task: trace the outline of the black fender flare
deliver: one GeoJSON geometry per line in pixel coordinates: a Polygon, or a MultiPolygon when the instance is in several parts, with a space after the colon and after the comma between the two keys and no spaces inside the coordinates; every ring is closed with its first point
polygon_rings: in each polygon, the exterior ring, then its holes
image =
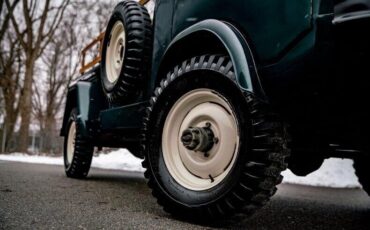
{"type": "MultiPolygon", "coordinates": [[[[156,77],[152,83],[152,88],[154,88],[161,79],[158,79],[165,74],[165,71],[169,64],[182,50],[186,49],[189,44],[183,44],[185,43],[189,43],[189,38],[203,33],[214,38],[223,47],[227,54],[233,62],[234,70],[240,88],[256,95],[260,100],[267,101],[267,97],[263,88],[257,71],[257,67],[253,55],[251,47],[241,32],[236,27],[229,23],[213,19],[208,19],[195,24],[181,32],[175,37],[167,48],[159,66],[158,71],[154,71],[156,77]]],[[[198,40],[194,41],[201,45],[207,42],[207,40],[198,40]]]]}

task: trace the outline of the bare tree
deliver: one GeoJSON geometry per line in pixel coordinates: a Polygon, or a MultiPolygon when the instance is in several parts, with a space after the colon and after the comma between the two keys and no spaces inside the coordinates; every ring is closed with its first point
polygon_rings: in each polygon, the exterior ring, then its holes
{"type": "Polygon", "coordinates": [[[10,14],[10,18],[17,37],[24,53],[25,58],[24,61],[25,71],[24,75],[23,86],[20,97],[20,111],[21,119],[18,151],[25,152],[27,151],[28,144],[29,128],[31,119],[32,105],[32,87],[34,70],[36,61],[43,53],[45,49],[51,41],[55,32],[63,18],[65,10],[70,0],[62,1],[61,5],[54,6],[50,4],[51,0],[45,0],[43,8],[38,6],[41,1],[31,0],[22,0],[22,13],[23,19],[20,17],[16,17],[15,10],[12,8],[9,0],[5,0],[6,6],[10,14]]]}
{"type": "MultiPolygon", "coordinates": [[[[18,151],[27,151],[28,132],[31,116],[37,119],[42,134],[46,139],[53,136],[57,131],[61,118],[67,86],[69,81],[78,74],[79,52],[86,44],[104,30],[109,19],[113,8],[118,1],[101,1],[79,0],[68,1],[32,0],[5,0],[0,2],[0,39],[1,45],[0,54],[0,86],[2,90],[2,101],[5,121],[7,128],[7,141],[14,131],[14,126],[20,114],[21,119],[20,128],[20,138],[18,151]]],[[[49,151],[52,147],[47,144],[54,142],[45,140],[45,151],[49,151]]],[[[97,54],[98,48],[96,51],[88,54],[90,58],[97,54]]]]}
{"type": "Polygon", "coordinates": [[[6,127],[6,132],[4,133],[6,142],[5,145],[5,149],[7,150],[9,140],[10,140],[13,132],[18,115],[19,109],[19,97],[16,96],[20,94],[20,78],[22,67],[20,62],[21,58],[21,54],[19,50],[19,45],[16,41],[12,41],[8,53],[8,55],[4,54],[0,55],[0,65],[2,70],[1,72],[0,85],[2,89],[3,93],[4,105],[5,114],[4,121],[4,127],[6,127]]]}
{"type": "MultiPolygon", "coordinates": [[[[4,107],[3,128],[3,133],[2,140],[5,140],[5,150],[6,152],[8,149],[8,143],[12,136],[19,111],[19,99],[21,76],[22,66],[20,62],[21,60],[20,44],[17,38],[9,28],[10,16],[10,11],[3,7],[4,3],[3,0],[0,4],[0,53],[0,87],[2,90],[3,103],[4,107]]],[[[14,1],[10,7],[10,10],[14,10],[20,0],[14,1]]]]}
{"type": "Polygon", "coordinates": [[[57,124],[62,106],[65,99],[65,93],[69,84],[73,77],[77,75],[79,63],[77,60],[78,54],[76,34],[73,28],[76,19],[72,16],[67,18],[69,20],[63,22],[58,29],[57,36],[54,37],[42,56],[42,62],[46,68],[44,71],[44,78],[41,84],[45,87],[34,87],[35,96],[33,100],[34,114],[38,121],[40,126],[41,136],[43,140],[43,152],[54,152],[57,138],[58,135],[57,124]]]}
{"type": "Polygon", "coordinates": [[[103,11],[99,8],[109,8],[106,2],[102,5],[95,2],[82,0],[83,1],[72,1],[65,13],[66,17],[62,21],[56,31],[54,36],[42,55],[40,63],[42,67],[41,71],[37,69],[39,78],[33,80],[35,83],[33,89],[33,115],[38,122],[42,141],[41,151],[46,152],[56,152],[55,146],[58,146],[58,126],[62,118],[62,112],[65,99],[65,94],[71,80],[79,74],[78,71],[80,55],[80,51],[87,42],[98,34],[100,27],[104,27],[106,22],[103,22],[102,12],[106,13],[108,18],[110,11],[107,10],[103,11]],[[99,21],[96,17],[100,17],[99,21]],[[44,87],[36,87],[40,85],[44,87]],[[96,23],[100,24],[97,27],[96,23]]]}

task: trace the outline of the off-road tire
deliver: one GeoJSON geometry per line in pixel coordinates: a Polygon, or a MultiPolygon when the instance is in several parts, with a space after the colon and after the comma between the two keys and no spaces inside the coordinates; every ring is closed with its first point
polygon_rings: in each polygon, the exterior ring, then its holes
{"type": "Polygon", "coordinates": [[[91,164],[93,155],[94,147],[89,141],[88,139],[84,138],[81,134],[81,126],[77,120],[77,110],[73,109],[69,117],[67,133],[64,139],[64,160],[65,172],[68,177],[81,179],[87,177],[91,164]],[[67,158],[69,130],[74,122],[76,128],[76,132],[74,142],[74,147],[73,156],[71,162],[69,163],[67,158]]]}
{"type": "Polygon", "coordinates": [[[146,8],[135,1],[129,0],[121,2],[116,6],[108,23],[105,36],[103,41],[101,67],[101,80],[104,92],[111,105],[120,104],[135,99],[141,92],[144,84],[143,83],[149,74],[149,70],[152,51],[152,26],[150,17],[146,8]],[[125,45],[123,53],[124,58],[120,73],[116,81],[112,82],[108,80],[107,53],[110,42],[112,30],[115,24],[120,21],[122,23],[125,33],[125,45]]]}
{"type": "Polygon", "coordinates": [[[126,147],[131,153],[133,155],[138,158],[142,159],[144,158],[142,150],[140,146],[140,143],[136,142],[138,143],[134,143],[127,146],[126,147]]]}
{"type": "Polygon", "coordinates": [[[359,157],[354,159],[354,164],[353,164],[355,171],[356,174],[358,178],[358,180],[368,195],[370,196],[370,170],[369,165],[370,161],[370,157],[359,157]]]}
{"type": "Polygon", "coordinates": [[[209,221],[228,216],[241,211],[250,214],[265,204],[276,191],[276,187],[282,180],[281,172],[287,168],[286,158],[290,155],[286,142],[286,129],[276,116],[267,110],[268,106],[261,102],[251,93],[242,91],[237,85],[232,63],[228,57],[213,55],[203,55],[183,62],[168,73],[166,78],[162,80],[159,87],[155,89],[154,95],[151,99],[144,121],[144,126],[142,140],[142,146],[145,158],[142,164],[145,169],[145,176],[148,180],[148,184],[157,200],[164,210],[176,216],[188,218],[198,221],[209,221]],[[230,103],[238,119],[240,140],[239,152],[236,160],[231,170],[222,182],[210,189],[203,191],[192,191],[182,186],[173,179],[166,168],[162,155],[161,136],[167,115],[176,101],[183,94],[197,88],[209,88],[223,95],[230,103]]]}

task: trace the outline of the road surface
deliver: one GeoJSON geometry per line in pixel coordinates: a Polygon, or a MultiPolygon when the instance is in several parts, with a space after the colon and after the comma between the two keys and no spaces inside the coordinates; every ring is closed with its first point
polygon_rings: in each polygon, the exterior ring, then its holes
{"type": "Polygon", "coordinates": [[[176,219],[164,212],[151,195],[142,174],[129,172],[92,169],[87,180],[75,180],[66,178],[62,167],[58,166],[5,162],[0,160],[0,229],[149,229],[210,229],[214,228],[223,229],[337,229],[370,229],[370,198],[360,189],[333,189],[283,184],[279,186],[279,191],[273,198],[271,202],[249,219],[242,215],[233,218],[210,226],[203,226],[176,219]]]}

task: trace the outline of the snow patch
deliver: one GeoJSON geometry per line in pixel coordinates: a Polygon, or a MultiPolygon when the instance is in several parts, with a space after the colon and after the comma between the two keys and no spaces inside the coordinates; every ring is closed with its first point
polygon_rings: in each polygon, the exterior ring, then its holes
{"type": "Polygon", "coordinates": [[[28,163],[46,164],[53,165],[62,165],[63,163],[63,158],[61,157],[40,156],[36,155],[29,155],[22,153],[13,153],[9,155],[1,154],[0,155],[0,160],[7,161],[12,161],[28,163]]]}
{"type": "Polygon", "coordinates": [[[144,172],[144,169],[141,164],[142,160],[132,155],[128,150],[124,149],[119,149],[121,150],[114,151],[107,154],[101,154],[98,156],[93,158],[92,165],[92,167],[100,168],[105,169],[109,169],[122,170],[138,172],[144,172]]]}
{"type": "MultiPolygon", "coordinates": [[[[361,187],[356,176],[352,165],[354,161],[347,159],[342,159],[330,158],[332,159],[325,160],[321,168],[305,177],[300,177],[296,176],[289,170],[283,171],[284,183],[299,184],[307,185],[340,188],[357,188],[361,187]]],[[[122,170],[138,172],[143,172],[144,170],[141,165],[142,160],[133,156],[127,149],[120,149],[119,150],[113,151],[107,154],[102,154],[93,157],[92,167],[106,169],[122,170]]],[[[54,165],[63,165],[63,157],[33,156],[21,153],[12,153],[14,154],[6,155],[0,154],[0,160],[9,161],[13,161],[29,163],[47,164],[54,165]]]]}
{"type": "Polygon", "coordinates": [[[320,169],[304,177],[300,177],[296,176],[289,170],[283,171],[284,181],[285,183],[300,184],[315,186],[329,187],[338,188],[360,188],[361,186],[359,183],[353,167],[353,160],[348,159],[329,158],[331,159],[326,159],[320,169]]]}
{"type": "MultiPolygon", "coordinates": [[[[98,156],[94,156],[92,162],[92,167],[97,168],[118,170],[122,170],[138,172],[143,172],[144,170],[141,165],[142,160],[133,156],[128,150],[124,149],[118,149],[120,150],[113,151],[107,154],[99,154],[98,156]]],[[[13,153],[9,155],[0,154],[0,160],[9,161],[14,161],[19,162],[40,164],[59,165],[64,165],[63,157],[55,157],[45,156],[29,155],[22,153],[13,153]]]]}

